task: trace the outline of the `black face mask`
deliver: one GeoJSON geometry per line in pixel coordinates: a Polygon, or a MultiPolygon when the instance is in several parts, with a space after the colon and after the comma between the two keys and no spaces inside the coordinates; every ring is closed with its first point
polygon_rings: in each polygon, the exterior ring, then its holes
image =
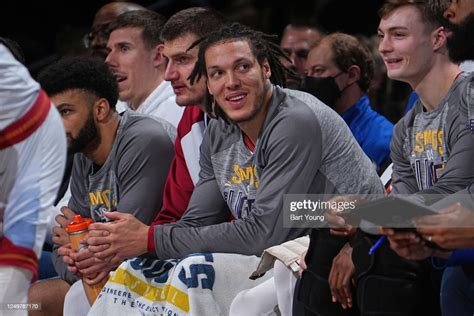
{"type": "Polygon", "coordinates": [[[334,109],[336,102],[341,96],[341,92],[335,81],[335,79],[339,74],[334,77],[318,77],[320,78],[305,76],[301,86],[301,90],[309,93],[313,95],[330,107],[334,109]]]}

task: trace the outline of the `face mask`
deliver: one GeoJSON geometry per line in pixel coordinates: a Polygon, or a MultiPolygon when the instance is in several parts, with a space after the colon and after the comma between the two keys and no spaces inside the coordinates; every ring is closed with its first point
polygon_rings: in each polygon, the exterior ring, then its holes
{"type": "Polygon", "coordinates": [[[341,92],[334,79],[343,72],[333,77],[318,77],[320,78],[305,76],[305,77],[302,83],[301,90],[310,93],[316,97],[331,108],[335,108],[336,101],[340,98],[341,92]]]}

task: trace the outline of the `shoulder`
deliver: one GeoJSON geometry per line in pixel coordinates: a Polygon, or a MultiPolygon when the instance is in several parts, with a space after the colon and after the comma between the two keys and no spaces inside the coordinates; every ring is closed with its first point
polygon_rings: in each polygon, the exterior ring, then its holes
{"type": "Polygon", "coordinates": [[[143,144],[164,143],[172,143],[171,139],[168,132],[171,127],[169,123],[161,119],[153,118],[148,116],[128,111],[122,115],[122,120],[125,120],[120,125],[120,133],[117,140],[121,143],[129,144],[131,142],[138,142],[138,144],[143,144]]]}

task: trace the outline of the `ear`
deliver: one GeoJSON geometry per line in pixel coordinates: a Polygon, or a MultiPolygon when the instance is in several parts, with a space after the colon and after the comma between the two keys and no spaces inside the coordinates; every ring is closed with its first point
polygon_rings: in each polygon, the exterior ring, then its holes
{"type": "Polygon", "coordinates": [[[266,57],[263,61],[262,66],[265,76],[266,79],[269,79],[271,76],[271,69],[267,58],[266,57]]]}
{"type": "Polygon", "coordinates": [[[361,75],[361,70],[359,66],[357,65],[352,65],[348,68],[347,72],[348,74],[348,85],[352,84],[360,79],[361,75]]]}
{"type": "Polygon", "coordinates": [[[111,111],[110,106],[108,102],[105,98],[102,98],[94,102],[93,108],[93,112],[94,116],[98,122],[102,122],[108,118],[111,111]]]}
{"type": "Polygon", "coordinates": [[[447,32],[445,28],[443,27],[438,27],[437,29],[433,31],[433,39],[432,37],[433,45],[433,50],[436,51],[446,46],[447,36],[447,32]]]}
{"type": "Polygon", "coordinates": [[[165,59],[163,55],[164,44],[160,44],[153,48],[153,65],[156,67],[158,67],[164,64],[165,64],[165,59]]]}

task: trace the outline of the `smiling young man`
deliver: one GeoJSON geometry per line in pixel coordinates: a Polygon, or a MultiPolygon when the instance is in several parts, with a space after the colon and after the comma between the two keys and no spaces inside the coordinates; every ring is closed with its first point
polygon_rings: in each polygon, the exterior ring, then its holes
{"type": "MultiPolygon", "coordinates": [[[[299,236],[308,230],[301,228],[283,228],[281,224],[283,213],[283,195],[287,193],[332,193],[351,192],[381,193],[383,188],[370,161],[357,144],[346,125],[338,115],[310,95],[296,91],[285,91],[273,84],[283,84],[285,71],[278,59],[285,54],[274,44],[269,42],[264,34],[249,29],[239,24],[233,24],[209,35],[199,46],[198,62],[192,77],[192,83],[205,76],[210,95],[205,105],[207,112],[218,116],[219,120],[211,120],[201,145],[199,181],[194,189],[186,212],[178,222],[151,227],[134,222],[135,233],[142,241],[140,246],[133,247],[116,244],[102,248],[98,245],[96,254],[99,258],[113,254],[120,258],[140,255],[147,251],[155,252],[159,259],[180,258],[197,252],[228,253],[244,255],[260,255],[265,248],[299,236]],[[230,213],[236,219],[228,222],[230,213]],[[148,241],[148,249],[142,245],[148,241]]],[[[89,244],[109,244],[114,241],[109,236],[88,238],[89,244]]],[[[115,232],[117,226],[106,224],[95,224],[95,227],[115,232]]]]}
{"type": "MultiPolygon", "coordinates": [[[[391,157],[393,162],[392,187],[392,194],[413,194],[423,202],[430,204],[441,198],[442,194],[450,194],[462,189],[474,180],[474,170],[470,165],[474,152],[474,142],[467,124],[467,102],[469,95],[469,83],[473,77],[462,74],[458,66],[449,60],[448,51],[446,46],[447,34],[435,12],[431,11],[426,1],[399,0],[389,0],[382,8],[380,12],[381,19],[378,30],[380,40],[379,49],[387,68],[387,75],[391,78],[409,83],[419,96],[413,108],[396,124],[391,145],[391,157]]],[[[397,256],[387,243],[383,243],[374,254],[372,259],[368,260],[367,251],[379,236],[357,234],[353,256],[359,293],[358,298],[359,307],[362,315],[370,315],[388,312],[398,315],[416,315],[422,313],[439,313],[439,305],[427,303],[436,300],[439,293],[431,277],[431,264],[426,261],[412,261],[397,256]]],[[[388,239],[403,237],[407,233],[398,233],[388,239]]]]}

